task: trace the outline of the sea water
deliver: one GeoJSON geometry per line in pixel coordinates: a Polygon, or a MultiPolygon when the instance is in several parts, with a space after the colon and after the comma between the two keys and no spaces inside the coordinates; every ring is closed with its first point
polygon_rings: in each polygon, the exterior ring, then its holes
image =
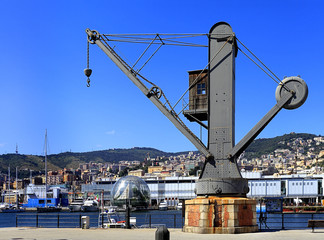
{"type": "MultiPolygon", "coordinates": [[[[0,213],[0,227],[16,227],[16,221],[18,218],[18,227],[35,227],[38,223],[38,227],[67,228],[79,228],[81,225],[81,216],[89,216],[90,222],[90,227],[97,228],[98,226],[98,222],[99,212],[70,212],[48,213],[25,212],[23,213],[0,213]]],[[[307,213],[285,214],[268,214],[265,215],[266,218],[260,219],[260,215],[257,213],[257,222],[260,230],[275,229],[300,229],[307,228],[307,222],[311,219],[317,219],[324,220],[324,213],[307,213]]],[[[182,216],[182,211],[173,210],[163,211],[154,210],[150,211],[145,211],[131,212],[131,217],[136,217],[136,227],[156,227],[162,225],[164,225],[169,228],[182,228],[185,219],[182,216]]],[[[120,213],[121,220],[125,220],[125,213],[120,213]]]]}
{"type": "MultiPolygon", "coordinates": [[[[27,212],[22,213],[0,213],[0,227],[16,227],[16,223],[20,227],[58,227],[79,228],[81,225],[81,216],[89,216],[90,227],[98,227],[98,222],[99,212],[63,212],[47,213],[27,212]]],[[[152,227],[160,225],[164,225],[170,228],[181,228],[183,224],[182,212],[176,210],[162,211],[154,210],[152,211],[141,211],[131,212],[131,217],[136,217],[136,226],[147,226],[151,225],[152,227]]],[[[125,213],[119,213],[122,220],[125,220],[125,213]]]]}

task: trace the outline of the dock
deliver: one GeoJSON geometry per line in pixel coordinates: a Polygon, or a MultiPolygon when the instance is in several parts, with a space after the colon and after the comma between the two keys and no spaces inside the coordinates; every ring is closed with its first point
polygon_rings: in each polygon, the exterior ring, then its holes
{"type": "MultiPolygon", "coordinates": [[[[88,229],[70,228],[20,228],[0,228],[0,240],[4,239],[39,240],[57,239],[72,240],[86,240],[90,239],[103,240],[111,239],[130,240],[138,239],[145,240],[154,240],[156,229],[102,229],[92,228],[88,229]]],[[[312,233],[311,229],[295,230],[286,230],[267,232],[261,232],[241,234],[218,234],[217,236],[214,234],[202,234],[186,233],[179,229],[170,228],[169,231],[171,240],[216,240],[270,240],[277,239],[275,240],[308,239],[317,240],[315,239],[324,239],[324,229],[319,229],[314,233],[312,233]]]]}

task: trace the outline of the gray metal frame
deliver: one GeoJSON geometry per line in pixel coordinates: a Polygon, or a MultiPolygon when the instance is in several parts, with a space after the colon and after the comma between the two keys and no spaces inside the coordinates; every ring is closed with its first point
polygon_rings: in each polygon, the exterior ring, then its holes
{"type": "Polygon", "coordinates": [[[229,24],[223,22],[219,22],[212,27],[209,33],[209,45],[208,112],[208,126],[197,120],[198,123],[208,128],[208,147],[206,147],[196,135],[192,133],[188,127],[183,123],[175,112],[172,107],[169,109],[159,100],[162,94],[162,90],[155,85],[149,90],[139,78],[139,73],[134,71],[132,67],[128,66],[122,59],[108,44],[96,30],[85,29],[88,36],[88,41],[93,44],[97,44],[106,54],[126,75],[156,106],[177,128],[183,134],[193,143],[200,152],[206,156],[206,160],[201,174],[196,184],[196,195],[237,196],[241,196],[245,197],[249,190],[247,180],[242,178],[236,162],[237,159],[240,155],[267,125],[276,115],[283,108],[292,109],[301,106],[306,100],[308,93],[308,89],[306,84],[300,77],[291,77],[282,81],[277,88],[276,95],[277,103],[246,135],[238,144],[234,146],[235,142],[235,58],[238,50],[235,36],[229,24]]]}
{"type": "Polygon", "coordinates": [[[196,136],[180,121],[175,112],[171,109],[169,110],[158,98],[155,94],[150,91],[137,76],[137,74],[132,69],[128,67],[118,54],[105,42],[101,38],[97,31],[91,31],[90,29],[86,29],[86,33],[88,34],[88,39],[90,43],[95,44],[104,51],[109,58],[121,69],[124,73],[151,101],[176,127],[179,131],[183,134],[195,145],[198,150],[206,156],[209,157],[210,153],[206,147],[197,136],[196,136]]]}

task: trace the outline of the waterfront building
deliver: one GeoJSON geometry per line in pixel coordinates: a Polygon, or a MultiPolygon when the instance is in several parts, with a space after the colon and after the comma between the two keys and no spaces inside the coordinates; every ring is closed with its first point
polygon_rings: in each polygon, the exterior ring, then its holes
{"type": "Polygon", "coordinates": [[[305,204],[309,204],[320,203],[323,198],[323,179],[324,175],[315,175],[311,176],[304,174],[280,175],[276,177],[270,176],[262,176],[261,173],[246,172],[242,172],[242,176],[249,179],[248,183],[250,190],[247,196],[251,198],[256,198],[258,199],[266,197],[280,197],[284,198],[287,204],[293,204],[295,198],[301,199],[305,204]]]}
{"type": "MultiPolygon", "coordinates": [[[[292,204],[297,198],[302,200],[305,204],[311,204],[320,203],[322,199],[324,199],[322,182],[324,175],[315,175],[311,176],[303,175],[277,175],[277,177],[271,176],[262,176],[262,173],[258,172],[242,172],[243,177],[248,179],[248,183],[250,190],[246,197],[260,199],[266,197],[280,197],[284,198],[287,204],[292,204]]],[[[169,206],[174,206],[181,200],[193,199],[196,197],[195,190],[195,183],[198,177],[188,176],[190,177],[158,177],[151,174],[149,177],[143,178],[149,187],[151,194],[151,205],[157,205],[162,201],[166,201],[169,206]]],[[[81,191],[88,195],[94,194],[95,195],[100,194],[103,190],[104,194],[104,199],[106,202],[110,201],[110,197],[111,191],[116,179],[108,178],[102,178],[89,184],[85,184],[81,185],[81,191]]]]}
{"type": "Polygon", "coordinates": [[[39,185],[29,184],[26,189],[26,201],[27,203],[23,205],[24,207],[29,208],[43,207],[46,205],[52,207],[62,206],[64,207],[68,205],[68,197],[67,188],[58,187],[54,186],[49,186],[47,190],[45,185],[39,185]],[[47,204],[45,204],[45,201],[47,201],[47,204]]]}
{"type": "MultiPolygon", "coordinates": [[[[196,195],[194,192],[195,182],[198,177],[167,177],[163,178],[151,176],[148,178],[144,178],[150,190],[151,194],[151,205],[158,205],[162,201],[167,201],[169,206],[176,206],[179,201],[182,200],[192,199],[196,197],[196,195]]],[[[104,198],[105,202],[110,201],[110,197],[112,189],[116,180],[109,178],[101,178],[100,180],[94,181],[90,184],[81,184],[81,191],[85,193],[85,195],[95,195],[100,194],[103,190],[104,194],[104,198]]]]}

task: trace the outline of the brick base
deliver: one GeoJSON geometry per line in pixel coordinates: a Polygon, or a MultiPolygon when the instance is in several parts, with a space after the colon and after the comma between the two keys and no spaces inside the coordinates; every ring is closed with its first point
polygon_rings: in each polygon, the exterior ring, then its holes
{"type": "Polygon", "coordinates": [[[187,200],[185,203],[185,224],[182,230],[185,232],[213,234],[223,234],[246,233],[258,231],[258,228],[256,218],[256,201],[248,198],[230,197],[218,197],[211,196],[207,197],[198,197],[192,200],[187,200]]]}

